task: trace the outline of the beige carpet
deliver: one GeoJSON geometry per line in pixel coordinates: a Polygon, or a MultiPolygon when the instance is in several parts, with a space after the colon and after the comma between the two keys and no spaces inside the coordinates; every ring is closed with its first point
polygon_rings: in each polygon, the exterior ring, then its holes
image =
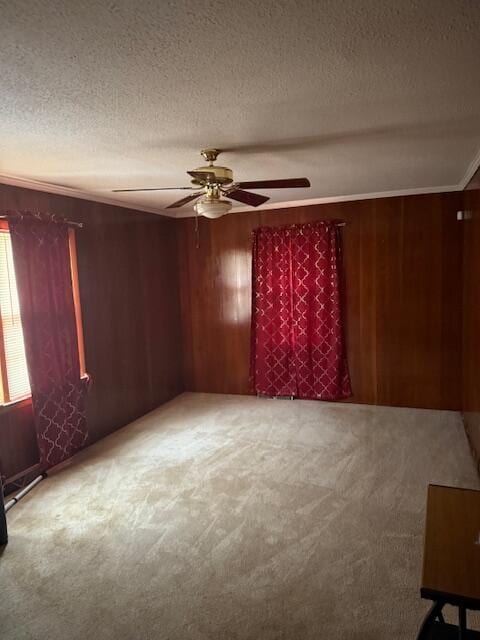
{"type": "Polygon", "coordinates": [[[0,636],[2,640],[40,639],[45,640],[190,640],[267,640],[282,639],[361,640],[413,638],[427,605],[418,598],[426,486],[430,482],[479,487],[458,413],[187,393],[82,453],[72,467],[46,480],[9,513],[10,543],[0,559],[0,636]]]}

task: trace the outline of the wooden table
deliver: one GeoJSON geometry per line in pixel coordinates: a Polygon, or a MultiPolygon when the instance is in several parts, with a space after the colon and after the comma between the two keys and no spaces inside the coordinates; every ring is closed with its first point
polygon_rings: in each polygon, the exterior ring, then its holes
{"type": "Polygon", "coordinates": [[[417,640],[458,638],[463,640],[480,639],[480,633],[467,629],[467,610],[480,610],[480,491],[434,485],[429,485],[428,494],[421,597],[435,602],[421,627],[417,640]],[[459,621],[458,626],[445,623],[442,612],[445,603],[458,607],[459,613],[459,621]]]}

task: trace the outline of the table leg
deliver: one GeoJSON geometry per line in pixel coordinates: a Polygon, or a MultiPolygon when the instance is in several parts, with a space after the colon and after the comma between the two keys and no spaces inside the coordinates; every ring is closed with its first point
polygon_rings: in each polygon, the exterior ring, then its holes
{"type": "Polygon", "coordinates": [[[466,617],[466,611],[465,607],[460,606],[459,609],[459,640],[464,640],[466,637],[467,626],[466,617]]]}
{"type": "Polygon", "coordinates": [[[417,636],[417,640],[425,640],[428,636],[431,625],[438,619],[441,622],[443,622],[443,616],[442,611],[444,603],[440,601],[435,602],[425,617],[419,632],[417,636]]]}

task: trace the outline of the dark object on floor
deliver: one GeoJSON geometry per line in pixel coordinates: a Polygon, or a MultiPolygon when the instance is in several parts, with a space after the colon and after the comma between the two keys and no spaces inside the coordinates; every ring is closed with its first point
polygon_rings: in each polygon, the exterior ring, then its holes
{"type": "Polygon", "coordinates": [[[433,485],[429,485],[421,594],[422,598],[433,600],[434,604],[425,619],[416,640],[437,640],[455,638],[462,640],[480,639],[480,632],[467,630],[467,610],[480,610],[480,491],[433,485]],[[458,607],[459,617],[457,626],[445,623],[442,612],[445,603],[458,607]]]}
{"type": "Polygon", "coordinates": [[[3,486],[0,477],[0,545],[6,545],[8,541],[8,537],[6,517],[4,505],[3,486]]]}
{"type": "Polygon", "coordinates": [[[14,506],[38,484],[47,476],[45,472],[38,476],[5,504],[4,501],[3,487],[0,480],[0,491],[1,495],[0,504],[0,544],[7,545],[8,539],[6,517],[6,513],[14,506]]]}

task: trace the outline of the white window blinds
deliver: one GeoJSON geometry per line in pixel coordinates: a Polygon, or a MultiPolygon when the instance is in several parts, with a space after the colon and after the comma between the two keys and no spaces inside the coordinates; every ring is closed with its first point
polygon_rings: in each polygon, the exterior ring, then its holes
{"type": "Polygon", "coordinates": [[[0,230],[0,317],[1,321],[0,334],[1,343],[0,348],[1,364],[0,368],[2,379],[3,394],[0,390],[0,401],[5,403],[14,401],[30,395],[30,388],[26,360],[22,327],[21,323],[10,236],[7,231],[0,230]]]}

